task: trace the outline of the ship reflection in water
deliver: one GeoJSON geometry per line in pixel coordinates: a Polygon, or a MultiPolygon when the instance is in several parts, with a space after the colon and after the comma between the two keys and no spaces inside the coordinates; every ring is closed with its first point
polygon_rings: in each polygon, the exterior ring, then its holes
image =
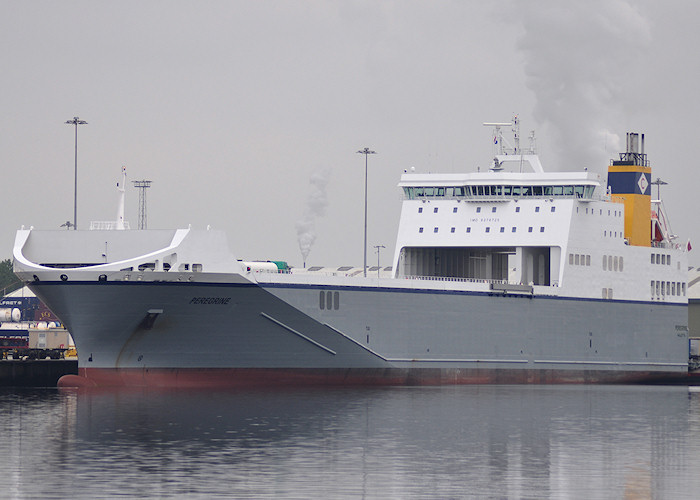
{"type": "Polygon", "coordinates": [[[1,419],[0,464],[4,473],[3,496],[14,498],[68,497],[79,498],[132,497],[411,498],[692,498],[700,489],[700,394],[681,387],[607,386],[464,386],[441,387],[245,392],[16,390],[0,392],[1,419]]]}

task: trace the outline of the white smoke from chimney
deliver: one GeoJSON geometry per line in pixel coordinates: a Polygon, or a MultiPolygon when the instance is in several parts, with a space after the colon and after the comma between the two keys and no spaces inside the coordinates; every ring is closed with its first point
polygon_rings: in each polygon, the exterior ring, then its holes
{"type": "Polygon", "coordinates": [[[645,104],[636,93],[636,82],[644,76],[643,56],[650,44],[650,23],[630,2],[622,0],[593,0],[585,2],[565,2],[552,0],[534,5],[528,2],[515,2],[524,31],[517,45],[525,56],[524,66],[528,87],[535,93],[534,119],[545,129],[538,135],[553,146],[555,169],[580,170],[583,166],[599,171],[605,168],[612,152],[620,152],[622,129],[636,109],[640,109],[645,104]]]}
{"type": "Polygon", "coordinates": [[[316,220],[324,215],[328,202],[326,192],[326,187],[330,178],[330,169],[326,168],[321,168],[313,172],[310,178],[310,191],[302,218],[296,224],[296,228],[299,246],[303,259],[305,265],[307,258],[316,239],[316,229],[315,231],[316,220]]]}

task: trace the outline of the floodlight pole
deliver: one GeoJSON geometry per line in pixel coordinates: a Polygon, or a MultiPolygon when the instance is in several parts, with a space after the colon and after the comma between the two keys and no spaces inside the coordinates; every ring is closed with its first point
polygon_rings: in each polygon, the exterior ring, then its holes
{"type": "Polygon", "coordinates": [[[74,208],[73,229],[77,231],[77,156],[78,134],[78,125],[83,125],[88,123],[84,120],[80,120],[77,116],[70,120],[69,120],[64,123],[75,126],[75,156],[74,179],[74,208]]]}
{"type": "Polygon", "coordinates": [[[357,151],[357,153],[365,155],[365,174],[364,197],[364,256],[363,273],[364,277],[367,277],[367,184],[368,162],[367,158],[369,154],[377,154],[375,152],[366,147],[362,150],[357,151]]]}
{"type": "Polygon", "coordinates": [[[143,180],[139,181],[132,181],[134,186],[139,189],[139,216],[138,229],[143,230],[147,229],[147,220],[146,197],[146,189],[150,187],[152,181],[148,180],[143,180]]]}

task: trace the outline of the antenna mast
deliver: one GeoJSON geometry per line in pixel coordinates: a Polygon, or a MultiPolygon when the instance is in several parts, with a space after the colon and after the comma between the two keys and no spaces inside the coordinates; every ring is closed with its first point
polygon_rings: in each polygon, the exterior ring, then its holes
{"type": "Polygon", "coordinates": [[[493,165],[491,171],[500,171],[504,168],[503,163],[508,162],[519,162],[519,171],[522,172],[523,163],[527,162],[531,167],[534,172],[542,173],[543,170],[535,149],[535,135],[533,130],[529,135],[529,148],[521,148],[520,141],[520,121],[518,116],[514,115],[511,122],[484,122],[483,126],[493,127],[494,131],[494,136],[493,143],[495,156],[493,165]],[[511,131],[513,135],[513,144],[510,144],[504,136],[501,129],[505,127],[511,127],[511,131]]]}
{"type": "Polygon", "coordinates": [[[147,229],[147,221],[146,198],[146,189],[150,187],[152,181],[148,180],[141,180],[139,181],[132,181],[135,187],[139,189],[139,208],[138,229],[147,229]]]}

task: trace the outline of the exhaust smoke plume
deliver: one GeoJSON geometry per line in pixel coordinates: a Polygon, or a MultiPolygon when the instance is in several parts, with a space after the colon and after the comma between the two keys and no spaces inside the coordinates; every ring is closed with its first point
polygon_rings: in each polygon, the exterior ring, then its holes
{"type": "Polygon", "coordinates": [[[534,118],[544,129],[544,134],[538,134],[553,146],[555,169],[578,170],[585,166],[594,171],[603,171],[613,152],[622,152],[626,121],[643,103],[635,92],[635,83],[644,77],[643,56],[650,43],[650,23],[630,2],[622,0],[595,0],[588,2],[569,2],[551,1],[532,5],[528,2],[517,2],[524,30],[518,45],[525,56],[525,70],[528,86],[535,94],[534,118]]]}
{"type": "Polygon", "coordinates": [[[326,189],[330,176],[330,169],[324,168],[314,171],[310,178],[310,193],[305,207],[303,216],[296,224],[299,247],[305,264],[316,237],[315,226],[316,220],[324,215],[328,202],[326,193],[326,189]]]}

